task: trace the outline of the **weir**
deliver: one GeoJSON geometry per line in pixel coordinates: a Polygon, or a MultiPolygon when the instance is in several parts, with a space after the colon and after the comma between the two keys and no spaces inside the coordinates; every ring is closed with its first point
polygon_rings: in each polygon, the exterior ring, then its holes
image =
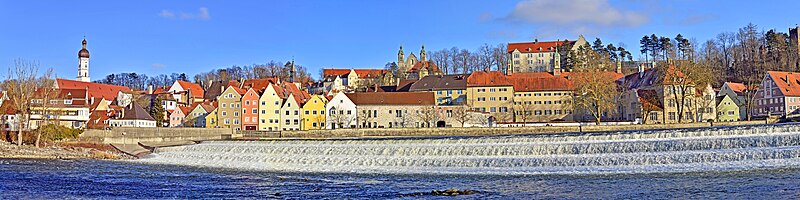
{"type": "Polygon", "coordinates": [[[369,173],[428,174],[570,174],[625,173],[689,172],[713,170],[738,170],[793,167],[800,166],[800,124],[673,130],[616,132],[583,134],[529,135],[464,137],[390,139],[302,140],[248,141],[208,141],[197,145],[157,148],[154,154],[134,162],[273,171],[296,172],[369,173]]]}

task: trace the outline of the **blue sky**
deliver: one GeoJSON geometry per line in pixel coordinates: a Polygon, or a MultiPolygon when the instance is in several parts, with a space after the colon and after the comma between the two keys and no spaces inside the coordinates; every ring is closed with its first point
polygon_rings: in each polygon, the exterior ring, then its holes
{"type": "Polygon", "coordinates": [[[16,58],[38,61],[44,68],[52,66],[59,77],[72,78],[76,75],[80,42],[85,33],[91,54],[90,75],[95,81],[111,73],[134,72],[152,75],[177,72],[191,75],[217,68],[296,58],[297,63],[307,66],[316,77],[320,68],[380,68],[387,62],[396,60],[397,47],[402,44],[405,51],[418,53],[423,42],[429,51],[453,47],[475,49],[483,43],[493,44],[534,40],[574,39],[581,33],[589,40],[599,37],[606,43],[624,44],[638,54],[638,41],[643,35],[652,33],[672,37],[679,33],[702,42],[721,32],[731,32],[751,22],[763,30],[774,29],[785,32],[800,21],[794,9],[800,6],[797,1],[771,1],[764,3],[749,1],[713,1],[677,0],[673,1],[593,0],[466,1],[460,0],[418,1],[206,1],[0,1],[0,74],[4,77],[16,58]]]}

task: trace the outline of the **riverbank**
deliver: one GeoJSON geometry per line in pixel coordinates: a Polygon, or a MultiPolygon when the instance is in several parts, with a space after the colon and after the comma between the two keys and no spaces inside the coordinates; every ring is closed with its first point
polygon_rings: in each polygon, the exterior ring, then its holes
{"type": "Polygon", "coordinates": [[[0,141],[0,158],[17,158],[40,159],[132,159],[133,157],[124,154],[114,149],[108,145],[91,143],[57,143],[46,147],[40,148],[28,145],[19,146],[15,144],[9,143],[4,141],[0,141]]]}

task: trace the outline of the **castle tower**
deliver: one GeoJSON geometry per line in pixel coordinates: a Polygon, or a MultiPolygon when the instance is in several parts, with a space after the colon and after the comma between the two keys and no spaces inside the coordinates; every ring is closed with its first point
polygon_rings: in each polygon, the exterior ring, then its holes
{"type": "Polygon", "coordinates": [[[90,82],[88,64],[89,66],[89,52],[86,47],[87,46],[87,42],[84,35],[84,38],[82,42],[82,49],[79,51],[78,55],[79,59],[78,74],[76,80],[79,81],[86,82],[90,82]]]}
{"type": "Polygon", "coordinates": [[[420,55],[420,61],[422,62],[426,62],[426,53],[424,47],[424,43],[421,48],[420,55]]]}

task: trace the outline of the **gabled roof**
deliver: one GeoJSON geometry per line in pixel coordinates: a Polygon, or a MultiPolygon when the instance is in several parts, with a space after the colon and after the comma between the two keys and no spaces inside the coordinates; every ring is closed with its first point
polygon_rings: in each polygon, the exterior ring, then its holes
{"type": "Polygon", "coordinates": [[[213,100],[222,93],[227,85],[228,84],[223,81],[212,81],[209,87],[205,90],[204,97],[205,99],[209,100],[213,100]]]}
{"type": "Polygon", "coordinates": [[[378,93],[349,93],[345,94],[354,104],[359,105],[434,105],[435,103],[434,96],[432,92],[380,92],[378,93]]]}
{"type": "Polygon", "coordinates": [[[72,80],[60,79],[56,79],[56,83],[60,89],[88,89],[89,94],[89,98],[101,99],[102,98],[109,100],[116,99],[119,91],[130,92],[130,88],[123,86],[104,84],[89,82],[76,81],[72,80]]]}
{"type": "Polygon", "coordinates": [[[773,82],[777,85],[781,92],[785,96],[800,96],[800,73],[794,72],[769,71],[768,71],[768,75],[772,78],[773,82]]]}
{"type": "Polygon", "coordinates": [[[119,119],[124,120],[153,120],[154,122],[154,118],[149,115],[149,113],[137,104],[136,103],[132,103],[128,105],[130,106],[126,106],[123,110],[124,115],[119,119]]]}
{"type": "Polygon", "coordinates": [[[513,81],[509,77],[502,73],[498,71],[474,71],[467,79],[467,86],[513,86],[513,81]]]}
{"type": "Polygon", "coordinates": [[[87,93],[87,89],[66,89],[44,88],[38,88],[34,93],[34,98],[39,99],[44,98],[45,91],[49,91],[51,96],[49,100],[71,100],[71,104],[66,105],[69,106],[85,106],[88,104],[87,93]]]}
{"type": "Polygon", "coordinates": [[[660,73],[657,68],[653,68],[647,69],[642,72],[635,73],[627,75],[617,80],[617,83],[628,89],[641,88],[662,84],[669,85],[674,84],[672,82],[673,76],[680,78],[686,76],[681,72],[676,70],[674,66],[669,66],[666,73],[660,73]]]}
{"type": "Polygon", "coordinates": [[[736,93],[739,94],[743,93],[747,88],[743,83],[730,82],[726,82],[723,84],[728,85],[728,87],[736,93]]]}
{"type": "Polygon", "coordinates": [[[184,106],[178,106],[178,109],[185,115],[187,115],[191,112],[190,108],[192,107],[184,106]]]}
{"type": "Polygon", "coordinates": [[[192,97],[197,98],[203,98],[205,92],[199,84],[197,84],[185,81],[179,80],[177,80],[178,84],[185,90],[191,90],[192,97]]]}
{"type": "Polygon", "coordinates": [[[518,50],[523,53],[529,53],[550,52],[554,52],[557,47],[565,44],[570,45],[574,44],[576,41],[568,41],[551,41],[535,42],[513,43],[509,43],[507,48],[507,52],[510,53],[514,51],[514,50],[518,50]]]}
{"type": "Polygon", "coordinates": [[[413,83],[410,87],[408,91],[414,92],[419,91],[424,91],[447,90],[465,90],[467,87],[467,80],[470,75],[456,74],[452,74],[450,75],[441,75],[443,76],[432,75],[424,77],[413,83]]]}
{"type": "Polygon", "coordinates": [[[286,98],[288,98],[290,93],[293,96],[298,105],[302,105],[303,104],[309,99],[310,99],[310,95],[304,91],[297,88],[295,84],[287,83],[283,83],[283,87],[287,93],[288,94],[285,94],[286,98]]]}

